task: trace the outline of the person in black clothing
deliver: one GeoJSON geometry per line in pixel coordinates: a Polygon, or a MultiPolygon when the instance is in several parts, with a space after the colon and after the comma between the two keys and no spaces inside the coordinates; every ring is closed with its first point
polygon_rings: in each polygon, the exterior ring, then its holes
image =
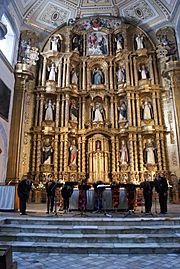
{"type": "Polygon", "coordinates": [[[156,180],[155,178],[155,188],[157,192],[159,195],[160,210],[161,212],[159,213],[163,214],[167,213],[167,205],[168,189],[168,184],[166,179],[164,175],[163,174],[159,174],[157,178],[156,180]]]}
{"type": "Polygon", "coordinates": [[[27,214],[26,211],[26,203],[28,199],[29,193],[30,192],[32,183],[30,179],[28,179],[28,175],[24,175],[18,185],[18,194],[20,201],[20,213],[21,215],[25,215],[27,214]]]}
{"type": "Polygon", "coordinates": [[[62,188],[61,192],[63,199],[63,205],[64,213],[68,212],[69,210],[69,200],[73,192],[73,186],[74,188],[73,184],[70,184],[71,183],[73,182],[69,182],[69,183],[69,185],[67,181],[62,188]]]}
{"type": "Polygon", "coordinates": [[[140,184],[140,188],[144,189],[143,190],[143,194],[145,203],[145,213],[151,213],[152,203],[152,196],[153,192],[154,182],[150,181],[147,181],[145,177],[145,181],[140,184]]]}
{"type": "Polygon", "coordinates": [[[54,212],[53,211],[55,196],[55,190],[56,184],[54,180],[52,179],[52,175],[49,175],[48,177],[48,181],[46,183],[45,188],[46,186],[47,200],[47,212],[45,213],[49,214],[49,210],[50,208],[50,212],[54,212]]]}

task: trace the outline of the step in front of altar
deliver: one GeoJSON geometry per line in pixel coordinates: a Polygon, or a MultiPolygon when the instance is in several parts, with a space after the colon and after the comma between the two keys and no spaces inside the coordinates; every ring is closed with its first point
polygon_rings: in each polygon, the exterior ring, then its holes
{"type": "Polygon", "coordinates": [[[4,245],[10,245],[13,247],[13,251],[30,251],[70,253],[100,253],[108,254],[129,253],[180,253],[180,218],[138,219],[124,219],[120,218],[112,219],[103,218],[99,219],[75,218],[59,218],[55,219],[41,218],[28,218],[5,218],[0,224],[0,242],[4,245]]]}

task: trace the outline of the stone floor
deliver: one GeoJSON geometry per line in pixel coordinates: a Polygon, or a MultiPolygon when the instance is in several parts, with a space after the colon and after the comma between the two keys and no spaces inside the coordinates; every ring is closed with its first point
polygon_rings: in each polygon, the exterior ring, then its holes
{"type": "MultiPolygon", "coordinates": [[[[82,254],[76,255],[78,254],[45,253],[13,252],[13,261],[16,261],[18,265],[18,269],[65,269],[69,268],[82,269],[144,269],[168,269],[166,268],[180,269],[180,254],[152,254],[140,255],[130,254],[110,255],[82,254]]],[[[28,217],[35,216],[46,216],[46,204],[32,204],[27,207],[28,217]]],[[[167,216],[172,217],[180,217],[180,205],[168,204],[168,212],[167,216]]],[[[19,213],[9,212],[0,212],[1,217],[5,216],[3,215],[10,216],[19,215],[19,213]]],[[[137,208],[137,212],[134,217],[141,216],[141,208],[137,208]]],[[[121,217],[123,213],[112,213],[112,217],[121,217]]],[[[97,216],[96,214],[88,213],[88,216],[97,216]]],[[[159,214],[154,214],[153,217],[159,217],[159,214]]],[[[74,212],[70,212],[67,216],[74,214],[74,212]]],[[[61,217],[61,213],[58,213],[58,216],[61,217]]],[[[49,215],[50,218],[55,216],[49,215]]]]}
{"type": "Polygon", "coordinates": [[[123,255],[98,255],[94,254],[86,255],[77,255],[73,254],[71,255],[44,253],[19,253],[15,252],[13,256],[14,261],[17,261],[18,265],[18,269],[74,269],[135,269],[166,269],[171,268],[176,269],[180,269],[180,255],[176,254],[155,254],[137,255],[131,254],[123,255]]]}

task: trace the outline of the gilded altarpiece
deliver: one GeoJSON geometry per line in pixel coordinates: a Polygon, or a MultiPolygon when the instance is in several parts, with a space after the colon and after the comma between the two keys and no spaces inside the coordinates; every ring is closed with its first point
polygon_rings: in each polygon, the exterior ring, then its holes
{"type": "MultiPolygon", "coordinates": [[[[167,132],[165,124],[162,103],[163,88],[160,73],[157,69],[158,63],[156,47],[147,34],[140,29],[117,18],[103,17],[79,20],[70,25],[60,27],[50,35],[39,55],[38,67],[35,71],[31,69],[31,76],[27,74],[28,79],[26,85],[29,85],[25,92],[26,97],[23,108],[25,112],[28,129],[21,127],[21,144],[18,150],[20,165],[24,161],[23,168],[18,169],[17,178],[29,170],[36,179],[44,174],[54,173],[55,178],[67,180],[80,180],[85,177],[92,183],[98,180],[108,183],[115,179],[122,181],[140,182],[147,170],[152,176],[157,171],[169,172],[166,140],[167,132]],[[28,137],[24,144],[22,138],[28,137]]],[[[20,79],[20,69],[17,64],[17,84],[20,79]]],[[[23,66],[23,59],[19,65],[23,66]]]]}

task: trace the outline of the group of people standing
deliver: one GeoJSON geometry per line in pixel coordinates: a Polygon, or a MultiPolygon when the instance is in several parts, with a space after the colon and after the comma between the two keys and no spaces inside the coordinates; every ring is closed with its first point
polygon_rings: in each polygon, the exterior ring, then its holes
{"type": "MultiPolygon", "coordinates": [[[[137,185],[133,184],[134,183],[121,184],[117,181],[112,181],[114,182],[107,186],[111,188],[113,208],[117,210],[119,206],[119,201],[120,187],[125,187],[128,201],[128,211],[134,210],[136,198],[136,189],[139,188],[143,190],[144,203],[145,209],[145,213],[151,213],[153,192],[153,188],[157,192],[159,197],[160,211],[161,214],[166,214],[167,212],[168,185],[166,178],[162,173],[159,173],[154,180],[155,181],[148,180],[148,174],[145,173],[144,180],[141,184],[137,185]]],[[[53,211],[57,213],[57,196],[57,192],[61,192],[61,194],[63,201],[63,208],[65,213],[69,211],[69,201],[72,195],[75,184],[78,185],[79,193],[78,204],[78,208],[81,212],[85,212],[87,209],[87,192],[91,187],[84,178],[81,183],[76,182],[72,182],[58,183],[53,179],[52,174],[50,174],[46,183],[45,186],[47,197],[47,214],[52,213],[53,211]]],[[[18,195],[20,199],[20,212],[22,215],[26,215],[26,204],[32,184],[32,182],[28,176],[29,175],[24,175],[18,186],[18,195]]],[[[94,192],[94,209],[98,212],[102,211],[103,207],[103,194],[106,187],[101,181],[97,181],[97,182],[93,184],[94,192]]],[[[156,198],[155,200],[155,208],[156,206],[156,198]]]]}

